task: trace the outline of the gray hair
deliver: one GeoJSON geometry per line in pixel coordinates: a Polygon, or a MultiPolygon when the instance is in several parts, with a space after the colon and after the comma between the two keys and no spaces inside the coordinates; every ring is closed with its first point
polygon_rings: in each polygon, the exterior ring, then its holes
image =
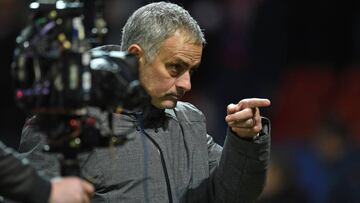
{"type": "Polygon", "coordinates": [[[146,61],[150,62],[154,59],[162,44],[162,42],[172,35],[178,30],[185,31],[191,41],[192,42],[204,45],[206,43],[203,32],[201,30],[198,24],[185,9],[175,4],[166,2],[159,2],[155,3],[151,3],[142,7],[137,10],[130,16],[122,30],[122,35],[121,50],[126,51],[131,44],[138,44],[144,51],[146,61]]]}

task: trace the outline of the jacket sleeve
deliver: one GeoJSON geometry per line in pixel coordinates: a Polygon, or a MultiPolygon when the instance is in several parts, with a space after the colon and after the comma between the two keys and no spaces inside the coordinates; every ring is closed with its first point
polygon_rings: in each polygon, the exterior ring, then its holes
{"type": "Polygon", "coordinates": [[[37,203],[47,203],[50,195],[51,187],[50,182],[44,179],[38,175],[34,168],[29,165],[26,159],[21,160],[17,158],[18,154],[13,151],[0,142],[0,195],[13,200],[26,202],[37,203]]]}
{"type": "MultiPolygon", "coordinates": [[[[268,119],[264,118],[262,119],[263,125],[263,129],[259,136],[255,139],[250,141],[241,139],[230,130],[228,130],[227,135],[219,164],[211,173],[209,182],[210,198],[211,202],[254,202],[261,193],[265,183],[267,165],[268,165],[270,157],[270,123],[268,119]]],[[[217,150],[213,151],[209,151],[209,158],[213,157],[213,153],[218,154],[217,150]]],[[[213,145],[216,144],[212,142],[207,144],[213,145]]],[[[208,149],[212,149],[215,147],[211,147],[208,149]]]]}

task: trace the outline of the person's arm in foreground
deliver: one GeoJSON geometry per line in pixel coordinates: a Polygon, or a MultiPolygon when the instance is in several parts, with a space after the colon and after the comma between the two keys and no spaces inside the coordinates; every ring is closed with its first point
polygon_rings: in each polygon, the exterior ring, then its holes
{"type": "Polygon", "coordinates": [[[94,190],[92,185],[76,177],[71,177],[54,179],[50,182],[38,175],[34,168],[33,168],[28,164],[26,159],[21,161],[16,157],[16,153],[12,150],[8,148],[0,142],[0,195],[14,200],[35,203],[85,203],[90,202],[90,199],[94,190]]]}
{"type": "MultiPolygon", "coordinates": [[[[214,202],[254,202],[260,194],[265,184],[266,170],[269,161],[270,151],[270,127],[269,120],[260,116],[259,107],[270,106],[270,101],[266,99],[245,99],[236,104],[230,104],[227,109],[227,115],[225,119],[228,124],[229,128],[219,164],[212,174],[210,181],[210,199],[214,202]]],[[[213,152],[209,151],[209,153],[218,153],[215,151],[213,152]]]]}

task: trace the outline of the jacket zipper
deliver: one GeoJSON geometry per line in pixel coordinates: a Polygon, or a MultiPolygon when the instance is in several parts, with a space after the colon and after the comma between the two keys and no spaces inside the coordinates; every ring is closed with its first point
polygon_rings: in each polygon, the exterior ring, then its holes
{"type": "Polygon", "coordinates": [[[137,114],[136,116],[138,121],[140,125],[140,132],[144,135],[155,145],[158,150],[160,155],[161,161],[162,166],[165,177],[169,202],[169,203],[173,203],[171,187],[170,186],[170,182],[168,173],[164,157],[163,152],[157,142],[146,132],[145,131],[143,123],[143,119],[142,114],[137,114]]]}

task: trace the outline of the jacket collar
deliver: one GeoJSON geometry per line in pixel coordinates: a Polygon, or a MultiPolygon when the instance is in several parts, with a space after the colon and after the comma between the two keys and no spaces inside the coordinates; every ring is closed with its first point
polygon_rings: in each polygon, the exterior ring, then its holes
{"type": "Polygon", "coordinates": [[[142,114],[145,128],[159,128],[163,126],[164,126],[165,118],[165,110],[163,109],[159,109],[155,107],[151,104],[149,102],[149,104],[144,106],[142,114]]]}

